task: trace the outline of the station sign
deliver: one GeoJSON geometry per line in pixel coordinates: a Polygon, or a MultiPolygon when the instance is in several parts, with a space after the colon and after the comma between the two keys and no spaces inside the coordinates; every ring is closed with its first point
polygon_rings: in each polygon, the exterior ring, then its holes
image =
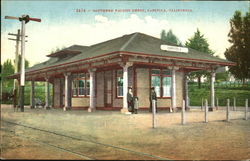
{"type": "Polygon", "coordinates": [[[166,45],[162,45],[160,46],[161,50],[171,51],[176,52],[188,53],[188,48],[184,47],[174,46],[166,45]]]}

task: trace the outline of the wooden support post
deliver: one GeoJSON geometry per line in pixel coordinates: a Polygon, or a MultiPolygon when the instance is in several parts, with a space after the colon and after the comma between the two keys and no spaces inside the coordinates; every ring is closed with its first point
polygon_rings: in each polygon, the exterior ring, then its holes
{"type": "Polygon", "coordinates": [[[121,113],[127,113],[128,111],[127,97],[128,87],[128,68],[134,64],[131,62],[125,62],[127,63],[122,63],[119,65],[123,67],[123,108],[121,109],[121,113]]]}
{"type": "Polygon", "coordinates": [[[34,95],[34,80],[32,80],[31,83],[30,97],[30,107],[32,110],[35,106],[34,95]]]}
{"type": "Polygon", "coordinates": [[[16,109],[18,109],[16,105],[17,105],[17,89],[14,89],[13,94],[13,103],[14,111],[15,113],[16,109]]]}
{"type": "Polygon", "coordinates": [[[89,69],[88,71],[90,75],[90,104],[88,110],[88,112],[93,112],[95,110],[96,106],[95,91],[95,73],[96,69],[94,67],[93,69],[89,69]]]}
{"type": "Polygon", "coordinates": [[[248,120],[248,99],[246,99],[245,104],[245,120],[248,120]]]}
{"type": "Polygon", "coordinates": [[[152,107],[153,105],[152,110],[152,128],[156,128],[156,115],[155,117],[156,113],[156,100],[152,100],[152,107]]]}
{"type": "MultiPolygon", "coordinates": [[[[20,100],[20,106],[21,112],[24,112],[24,98],[25,82],[25,24],[26,24],[24,20],[22,20],[21,23],[22,24],[21,27],[21,58],[20,63],[21,61],[20,66],[21,64],[20,71],[20,86],[19,91],[20,89],[20,96],[19,94],[20,100]]],[[[23,18],[27,15],[23,15],[22,18],[23,18]]]]}
{"type": "Polygon", "coordinates": [[[172,87],[171,85],[172,89],[171,92],[172,90],[172,97],[170,98],[172,98],[171,102],[171,106],[173,107],[171,107],[173,111],[176,111],[176,70],[174,69],[172,69],[172,80],[171,78],[172,82],[172,87]]]}
{"type": "Polygon", "coordinates": [[[24,112],[24,89],[25,87],[20,85],[19,88],[19,103],[18,107],[20,107],[20,111],[23,112],[24,112]]]}
{"type": "Polygon", "coordinates": [[[208,102],[206,98],[205,100],[205,123],[209,122],[208,121],[208,102]]]}
{"type": "Polygon", "coordinates": [[[45,78],[46,82],[45,83],[45,107],[46,109],[50,109],[49,102],[50,93],[49,86],[49,78],[45,78]]]}
{"type": "Polygon", "coordinates": [[[179,70],[179,67],[175,66],[169,66],[168,69],[170,69],[172,74],[171,85],[172,85],[171,88],[171,97],[172,95],[171,100],[171,105],[172,111],[176,111],[176,71],[179,70]]]}
{"type": "Polygon", "coordinates": [[[230,119],[229,115],[230,107],[230,101],[231,100],[227,99],[227,103],[226,116],[226,121],[228,121],[229,123],[230,119]]]}
{"type": "Polygon", "coordinates": [[[215,107],[214,101],[215,103],[214,99],[215,95],[214,85],[215,79],[215,73],[213,70],[211,73],[211,77],[210,84],[211,82],[210,89],[210,105],[211,105],[209,109],[210,111],[214,111],[215,110],[214,106],[215,107]]]}
{"type": "Polygon", "coordinates": [[[71,95],[70,97],[70,90],[72,89],[69,89],[70,85],[71,81],[70,83],[70,78],[69,78],[71,74],[72,73],[64,73],[65,81],[65,104],[63,110],[66,111],[70,109],[70,101],[71,97],[70,99],[71,95]]]}
{"type": "Polygon", "coordinates": [[[126,64],[123,68],[123,109],[127,110],[128,109],[127,98],[128,84],[128,67],[126,64]]]}
{"type": "Polygon", "coordinates": [[[219,98],[216,98],[216,108],[218,111],[219,107],[219,98]]]}
{"type": "MultiPolygon", "coordinates": [[[[9,33],[8,35],[11,35],[16,36],[16,39],[10,39],[9,37],[9,40],[13,40],[16,41],[16,45],[15,58],[14,62],[15,64],[14,68],[15,70],[14,69],[15,74],[18,73],[18,67],[19,51],[19,43],[21,39],[20,40],[21,35],[20,33],[20,29],[18,29],[17,32],[17,34],[13,34],[9,33]]],[[[13,94],[14,95],[16,96],[17,88],[18,84],[18,80],[16,79],[14,79],[13,94]]],[[[15,109],[16,107],[16,97],[15,100],[13,98],[13,103],[15,109]]]]}
{"type": "Polygon", "coordinates": [[[202,101],[201,110],[203,110],[204,104],[203,105],[204,101],[202,97],[202,101]]]}
{"type": "Polygon", "coordinates": [[[18,79],[18,94],[19,96],[17,102],[17,112],[19,107],[21,111],[21,90],[20,79],[18,79]]]}
{"type": "Polygon", "coordinates": [[[235,112],[236,110],[236,98],[234,96],[233,109],[235,112]]]}
{"type": "Polygon", "coordinates": [[[185,100],[183,100],[182,111],[182,117],[181,121],[182,125],[186,124],[186,119],[185,106],[185,100]]]}
{"type": "Polygon", "coordinates": [[[188,93],[189,95],[188,90],[188,73],[186,73],[188,72],[184,73],[184,90],[185,94],[184,92],[185,98],[185,109],[188,110],[189,108],[189,98],[188,93]]]}

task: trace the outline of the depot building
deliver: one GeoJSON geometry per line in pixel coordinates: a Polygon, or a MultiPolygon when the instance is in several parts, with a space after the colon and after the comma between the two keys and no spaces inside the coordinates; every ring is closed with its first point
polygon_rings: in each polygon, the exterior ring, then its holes
{"type": "MultiPolygon", "coordinates": [[[[116,110],[127,111],[127,95],[128,87],[132,87],[134,96],[139,97],[139,109],[148,109],[150,105],[149,98],[150,92],[150,88],[154,86],[158,98],[157,103],[158,109],[176,109],[182,106],[183,100],[188,100],[187,81],[187,74],[192,71],[205,70],[211,72],[211,108],[214,109],[214,89],[215,71],[218,67],[236,65],[232,62],[219,58],[189,48],[185,48],[142,33],[134,33],[89,46],[74,45],[49,55],[49,60],[31,67],[26,70],[25,79],[31,82],[32,87],[30,101],[31,108],[35,106],[34,98],[36,97],[34,91],[34,81],[46,81],[46,107],[60,108],[65,110],[70,109],[85,109],[90,111],[97,110],[116,110]],[[52,96],[49,95],[49,83],[53,88],[53,92],[52,96]],[[52,102],[49,102],[49,97],[52,97],[52,102]]],[[[18,73],[9,77],[19,79],[20,75],[18,73]]]]}

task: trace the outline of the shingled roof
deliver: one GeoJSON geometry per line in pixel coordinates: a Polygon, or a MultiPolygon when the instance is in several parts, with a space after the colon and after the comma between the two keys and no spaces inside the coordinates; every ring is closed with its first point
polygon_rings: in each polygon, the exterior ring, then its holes
{"type": "Polygon", "coordinates": [[[194,50],[189,48],[188,53],[176,52],[167,51],[161,50],[160,45],[166,45],[179,46],[177,45],[157,38],[141,33],[136,32],[132,34],[126,35],[110,40],[87,47],[85,46],[74,45],[68,48],[64,49],[56,54],[52,55],[48,61],[38,64],[28,69],[27,72],[41,69],[47,67],[51,67],[66,64],[72,63],[81,60],[90,59],[99,56],[105,55],[110,53],[114,53],[125,52],[132,54],[141,54],[145,55],[169,57],[171,59],[186,59],[194,61],[214,62],[231,65],[234,63],[224,59],[223,59],[204,53],[194,50]],[[64,58],[59,57],[60,53],[66,53],[69,52],[74,52],[78,54],[69,54],[64,58]]]}
{"type": "Polygon", "coordinates": [[[56,64],[60,64],[64,62],[72,57],[77,55],[81,53],[88,48],[88,46],[74,45],[73,45],[69,47],[61,50],[57,52],[47,55],[50,59],[42,63],[37,64],[25,70],[27,71],[27,72],[35,70],[42,69],[42,68],[52,66],[56,64]]]}

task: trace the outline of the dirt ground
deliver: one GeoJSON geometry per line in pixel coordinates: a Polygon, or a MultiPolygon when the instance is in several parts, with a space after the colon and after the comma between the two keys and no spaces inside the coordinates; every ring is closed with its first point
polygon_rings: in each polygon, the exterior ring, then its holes
{"type": "Polygon", "coordinates": [[[78,155],[33,141],[38,140],[49,144],[58,146],[79,153],[83,154],[92,159],[137,159],[144,160],[161,159],[184,160],[241,160],[250,159],[250,117],[247,121],[243,120],[244,116],[243,108],[236,111],[231,111],[230,116],[230,122],[226,122],[226,112],[222,109],[208,113],[209,122],[204,124],[204,112],[199,109],[193,109],[187,112],[187,125],[181,125],[181,112],[169,113],[165,111],[160,111],[157,115],[157,126],[154,130],[152,127],[152,115],[145,111],[141,111],[136,115],[130,115],[122,114],[117,111],[98,111],[91,113],[79,110],[63,111],[59,109],[53,109],[49,110],[41,109],[32,109],[26,108],[24,113],[14,112],[12,108],[1,105],[1,119],[10,121],[71,136],[91,141],[115,146],[135,151],[136,153],[92,143],[87,141],[81,141],[54,135],[18,126],[7,124],[1,121],[1,159],[89,159],[78,155]],[[5,129],[14,131],[18,136],[5,131],[5,129]]]}

